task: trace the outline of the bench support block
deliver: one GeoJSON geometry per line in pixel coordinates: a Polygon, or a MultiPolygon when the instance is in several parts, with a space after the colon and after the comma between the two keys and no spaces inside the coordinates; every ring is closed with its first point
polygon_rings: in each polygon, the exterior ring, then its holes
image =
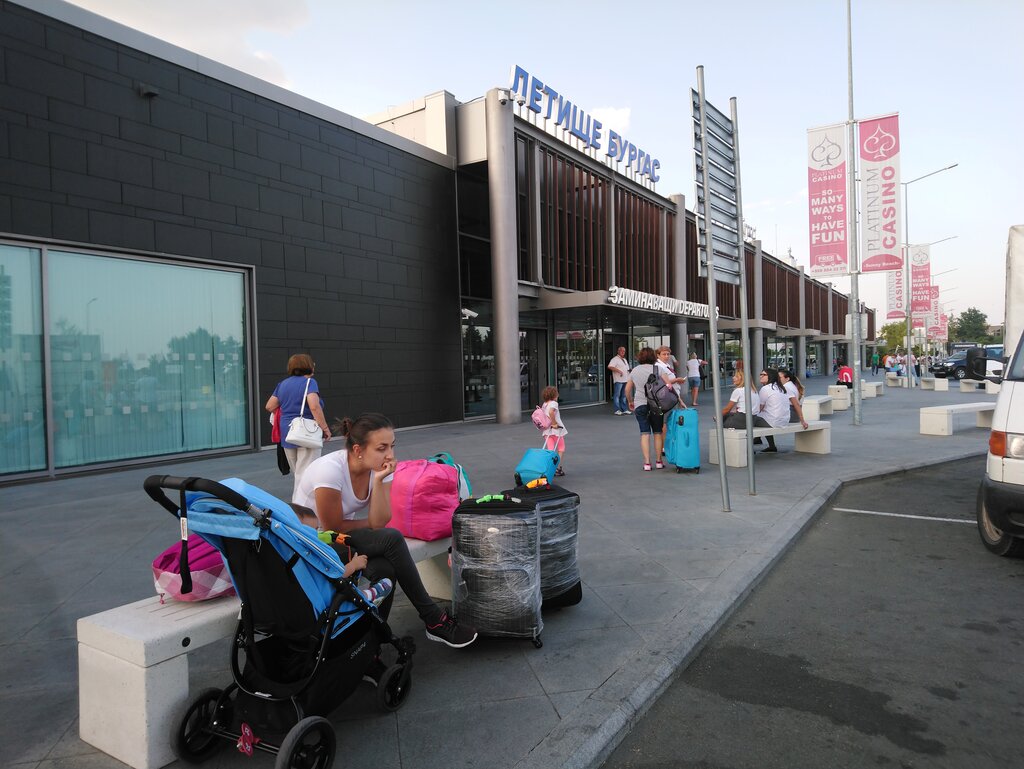
{"type": "Polygon", "coordinates": [[[136,769],[158,769],[176,760],[168,739],[171,719],[189,697],[189,677],[187,655],[181,655],[145,668],[81,643],[78,647],[79,669],[79,733],[82,740],[136,769]]]}

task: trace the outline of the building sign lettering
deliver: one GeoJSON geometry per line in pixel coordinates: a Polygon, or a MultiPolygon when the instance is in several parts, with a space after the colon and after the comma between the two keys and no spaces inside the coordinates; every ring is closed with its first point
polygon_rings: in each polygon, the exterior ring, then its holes
{"type": "MultiPolygon", "coordinates": [[[[563,127],[572,135],[582,140],[587,148],[601,150],[604,125],[555,90],[517,65],[513,71],[510,90],[524,99],[527,108],[549,120],[554,119],[554,125],[563,127]]],[[[625,162],[637,174],[654,182],[659,181],[658,171],[661,165],[660,161],[613,130],[608,130],[607,143],[605,155],[616,162],[625,162]]]]}
{"type": "Polygon", "coordinates": [[[698,303],[666,296],[662,296],[616,286],[611,286],[608,291],[607,303],[615,305],[621,305],[638,309],[643,309],[696,318],[709,318],[709,305],[698,303]]]}

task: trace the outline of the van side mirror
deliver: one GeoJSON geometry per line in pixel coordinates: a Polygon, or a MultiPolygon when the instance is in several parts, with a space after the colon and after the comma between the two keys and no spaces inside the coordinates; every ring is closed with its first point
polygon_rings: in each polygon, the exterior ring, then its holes
{"type": "Polygon", "coordinates": [[[985,348],[975,347],[967,350],[966,358],[967,378],[979,380],[984,380],[987,374],[987,356],[985,348]]]}

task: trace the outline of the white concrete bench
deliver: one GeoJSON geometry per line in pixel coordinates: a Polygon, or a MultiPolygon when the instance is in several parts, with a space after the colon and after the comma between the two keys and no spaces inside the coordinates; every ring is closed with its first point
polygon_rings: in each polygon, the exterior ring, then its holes
{"type": "MultiPolygon", "coordinates": [[[[803,429],[800,423],[790,423],[781,427],[755,427],[751,433],[754,438],[791,434],[795,435],[795,451],[803,453],[827,454],[831,452],[830,434],[831,424],[824,421],[808,421],[808,429],[803,429]]],[[[726,466],[731,467],[747,467],[747,444],[746,431],[727,428],[723,430],[726,456],[726,466]]],[[[709,464],[719,464],[718,445],[715,429],[711,429],[708,436],[709,450],[709,464]]]]}
{"type": "Polygon", "coordinates": [[[985,385],[985,392],[988,394],[999,394],[1001,387],[1001,383],[994,382],[986,380],[985,385]]]}
{"type": "MultiPolygon", "coordinates": [[[[163,605],[156,596],[78,619],[80,739],[136,769],[157,769],[175,760],[168,738],[172,718],[189,698],[188,652],[232,635],[236,629],[240,603],[234,595],[201,602],[181,602],[168,598],[163,605]]],[[[431,542],[407,538],[408,546],[429,595],[444,599],[451,599],[451,582],[448,555],[451,537],[431,542]]]]}
{"type": "Polygon", "coordinates": [[[953,434],[953,417],[958,414],[969,413],[976,413],[976,427],[991,428],[995,406],[995,402],[980,402],[920,408],[920,434],[927,435],[948,436],[953,434]]]}
{"type": "Polygon", "coordinates": [[[832,399],[832,406],[835,411],[841,411],[850,409],[851,399],[851,388],[848,388],[843,385],[830,385],[827,392],[832,399]]]}
{"type": "Polygon", "coordinates": [[[945,392],[949,390],[949,382],[947,378],[931,377],[922,377],[920,381],[922,390],[931,390],[945,392]]]}
{"type": "Polygon", "coordinates": [[[188,653],[232,634],[236,628],[240,602],[234,595],[195,603],[168,600],[163,604],[155,596],[79,619],[77,625],[79,671],[80,739],[137,769],[157,769],[175,760],[169,741],[170,721],[189,697],[188,653]]]}
{"type": "Polygon", "coordinates": [[[832,396],[826,395],[824,396],[805,396],[801,404],[804,417],[808,422],[820,420],[822,415],[833,415],[833,401],[832,396]]]}
{"type": "Polygon", "coordinates": [[[902,387],[908,387],[908,377],[898,375],[894,372],[886,372],[885,377],[885,386],[902,387]]]}
{"type": "Polygon", "coordinates": [[[869,398],[880,397],[884,395],[884,387],[882,382],[878,382],[862,380],[860,381],[862,398],[869,398]]]}
{"type": "Polygon", "coordinates": [[[974,392],[985,389],[986,384],[986,380],[978,380],[965,378],[959,381],[959,388],[961,393],[974,392]]]}

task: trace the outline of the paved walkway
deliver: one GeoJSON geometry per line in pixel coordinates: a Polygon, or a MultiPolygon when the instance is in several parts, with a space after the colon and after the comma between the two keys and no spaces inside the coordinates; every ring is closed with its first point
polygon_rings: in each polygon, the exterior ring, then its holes
{"type": "MultiPolygon", "coordinates": [[[[426,641],[410,605],[400,596],[391,617],[397,633],[415,633],[420,639],[413,689],[405,706],[395,714],[380,714],[365,684],[332,716],[339,740],[339,767],[595,767],[844,481],[902,471],[984,453],[988,437],[967,415],[950,438],[918,435],[918,407],[994,399],[994,395],[888,390],[884,397],[864,400],[863,425],[852,426],[852,410],[832,415],[832,455],[796,455],[791,437],[779,438],[780,453],[756,458],[757,496],[747,494],[747,469],[729,469],[732,512],[723,513],[718,468],[705,463],[699,475],[642,471],[634,418],[612,416],[607,406],[568,410],[563,414],[570,431],[564,485],[581,494],[580,563],[585,587],[582,604],[546,615],[542,650],[525,641],[483,640],[460,652],[426,641]]],[[[221,478],[237,476],[285,498],[291,482],[277,473],[274,454],[267,452],[0,488],[0,585],[0,742],[6,767],[108,769],[124,765],[77,739],[77,618],[151,595],[150,562],[176,538],[172,518],[143,494],[142,479],[153,472],[221,478]]],[[[478,494],[509,488],[512,468],[525,447],[538,444],[537,430],[527,422],[511,426],[469,422],[398,432],[399,458],[416,458],[446,449],[466,465],[478,494]]],[[[192,689],[229,683],[226,642],[194,652],[192,689]]],[[[227,749],[205,765],[212,767],[272,766],[268,756],[247,759],[227,749]]],[[[707,392],[700,408],[704,461],[713,400],[707,392]]],[[[818,377],[807,382],[810,394],[825,393],[828,382],[818,377]]]]}

